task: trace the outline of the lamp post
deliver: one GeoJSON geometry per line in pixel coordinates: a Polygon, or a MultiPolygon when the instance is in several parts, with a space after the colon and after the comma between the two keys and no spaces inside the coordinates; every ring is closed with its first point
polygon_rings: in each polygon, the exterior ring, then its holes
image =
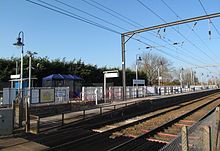
{"type": "Polygon", "coordinates": [[[158,85],[160,88],[160,68],[158,66],[158,85]]]}
{"type": "Polygon", "coordinates": [[[138,54],[136,54],[136,80],[138,80],[138,62],[142,60],[141,56],[138,54]]]}
{"type": "Polygon", "coordinates": [[[214,85],[214,76],[212,76],[212,84],[210,85],[214,85]]]}
{"type": "Polygon", "coordinates": [[[196,85],[196,71],[194,71],[193,74],[193,84],[196,85]]]}
{"type": "Polygon", "coordinates": [[[159,88],[161,84],[160,85],[160,80],[162,80],[162,76],[160,74],[160,67],[164,66],[163,65],[163,62],[161,60],[158,67],[158,84],[159,88]]]}
{"type": "Polygon", "coordinates": [[[20,108],[19,112],[20,110],[19,115],[19,127],[23,126],[22,125],[23,115],[23,55],[24,39],[24,32],[22,31],[20,31],[18,35],[17,42],[12,45],[14,45],[18,47],[19,48],[21,47],[22,50],[21,55],[21,64],[20,79],[20,89],[19,89],[21,100],[20,98],[19,107],[20,108]]]}
{"type": "Polygon", "coordinates": [[[193,85],[193,71],[191,67],[190,71],[191,75],[190,80],[190,86],[193,85]]]}
{"type": "Polygon", "coordinates": [[[137,81],[138,79],[138,62],[142,60],[141,56],[138,54],[136,54],[136,96],[138,99],[138,85],[137,81]]]}
{"type": "Polygon", "coordinates": [[[202,72],[201,77],[201,85],[203,89],[203,76],[204,74],[202,72]]]}
{"type": "Polygon", "coordinates": [[[184,71],[183,67],[181,70],[180,78],[181,90],[183,87],[183,69],[184,71]]]}
{"type": "Polygon", "coordinates": [[[207,84],[206,89],[208,89],[209,85],[209,75],[207,73],[207,77],[206,75],[207,79],[206,77],[207,81],[206,86],[207,84]]]}

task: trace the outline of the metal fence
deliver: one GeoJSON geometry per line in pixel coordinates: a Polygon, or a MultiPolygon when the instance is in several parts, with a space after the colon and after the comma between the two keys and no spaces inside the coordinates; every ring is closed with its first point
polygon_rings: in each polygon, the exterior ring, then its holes
{"type": "MultiPolygon", "coordinates": [[[[23,97],[24,99],[29,98],[29,95],[31,95],[30,99],[31,97],[30,103],[33,104],[43,103],[56,102],[65,102],[69,101],[69,87],[40,87],[36,88],[32,88],[30,91],[28,88],[24,88],[23,91],[23,97]]],[[[15,88],[4,88],[3,91],[3,104],[12,104],[13,101],[16,101],[16,98],[19,96],[20,90],[19,90],[15,88]]]]}
{"type": "MultiPolygon", "coordinates": [[[[103,100],[103,91],[102,87],[83,87],[82,90],[82,96],[81,94],[82,101],[94,101],[103,100]]],[[[134,86],[127,86],[126,89],[126,98],[130,98],[145,97],[147,93],[151,94],[155,94],[155,89],[153,92],[147,91],[147,87],[145,86],[136,87],[134,86]]],[[[106,93],[107,101],[120,100],[124,99],[123,98],[122,95],[123,91],[123,87],[119,86],[114,86],[116,87],[109,87],[106,93]]]]}
{"type": "Polygon", "coordinates": [[[161,149],[159,150],[162,151],[216,151],[220,149],[220,148],[218,148],[220,142],[218,141],[220,140],[218,135],[220,130],[219,127],[219,115],[220,117],[219,111],[219,107],[217,107],[215,111],[203,120],[199,122],[198,122],[191,127],[188,127],[185,132],[182,129],[182,133],[178,135],[179,136],[175,139],[169,144],[168,144],[161,149]]]}
{"type": "MultiPolygon", "coordinates": [[[[159,86],[161,87],[153,86],[127,86],[126,89],[126,99],[139,98],[152,95],[168,95],[173,94],[184,93],[192,91],[196,91],[206,89],[212,89],[217,87],[215,86],[206,86],[208,87],[200,86],[194,86],[181,88],[180,86],[159,86]]],[[[81,96],[82,101],[94,101],[98,102],[99,100],[103,100],[103,91],[102,87],[82,87],[82,91],[81,96]]],[[[107,89],[106,96],[106,101],[113,101],[122,100],[123,98],[123,87],[121,86],[113,86],[115,87],[110,87],[107,89]]]]}
{"type": "Polygon", "coordinates": [[[82,91],[81,96],[82,101],[89,101],[87,100],[91,101],[95,101],[97,102],[98,100],[102,100],[103,96],[103,92],[102,87],[82,87],[82,91]]]}

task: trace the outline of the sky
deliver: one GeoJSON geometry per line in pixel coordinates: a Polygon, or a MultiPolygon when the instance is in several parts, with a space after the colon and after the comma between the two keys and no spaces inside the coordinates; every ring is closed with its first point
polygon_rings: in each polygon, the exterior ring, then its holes
{"type": "MultiPolygon", "coordinates": [[[[2,58],[20,57],[21,51],[13,46],[20,31],[24,31],[24,51],[36,51],[38,57],[43,57],[47,56],[51,59],[64,58],[68,61],[80,59],[86,63],[96,65],[99,67],[117,67],[121,68],[121,33],[161,24],[194,17],[220,12],[220,1],[218,0],[162,0],[82,0],[0,0],[0,16],[1,20],[0,31],[0,50],[2,58]],[[55,9],[61,8],[68,16],[31,3],[30,1],[49,7],[55,6],[55,9]],[[102,28],[83,22],[86,18],[88,23],[89,22],[104,28],[102,28]],[[205,9],[205,12],[200,3],[200,1],[205,9]],[[75,19],[80,18],[80,20],[75,19]]],[[[164,29],[146,32],[134,35],[126,44],[126,67],[133,68],[137,54],[150,53],[154,53],[164,57],[171,61],[173,66],[177,68],[190,68],[196,65],[203,66],[220,65],[220,53],[219,49],[220,35],[220,17],[211,19],[211,24],[206,20],[166,28],[164,33],[164,29]],[[151,49],[146,49],[147,46],[151,46],[151,49]],[[210,28],[211,36],[208,33],[210,28]],[[177,43],[177,45],[172,44],[177,43]]],[[[220,76],[220,67],[208,67],[204,68],[194,68],[198,74],[206,76],[220,76]]]]}

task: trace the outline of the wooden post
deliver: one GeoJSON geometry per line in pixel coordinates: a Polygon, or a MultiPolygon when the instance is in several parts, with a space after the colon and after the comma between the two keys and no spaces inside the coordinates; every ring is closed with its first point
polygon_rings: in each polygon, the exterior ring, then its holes
{"type": "Polygon", "coordinates": [[[205,148],[202,148],[206,151],[212,151],[211,136],[211,130],[210,126],[204,126],[203,128],[204,132],[203,130],[203,136],[204,146],[203,147],[205,148]]]}
{"type": "Polygon", "coordinates": [[[85,119],[85,113],[86,115],[85,110],[85,108],[83,111],[83,119],[85,119]]]}
{"type": "Polygon", "coordinates": [[[182,129],[181,133],[182,135],[182,151],[189,151],[188,139],[188,135],[187,126],[183,126],[182,129]]]}
{"type": "Polygon", "coordinates": [[[36,134],[37,134],[41,131],[39,130],[40,128],[40,118],[41,117],[37,116],[37,125],[36,134]]]}
{"type": "Polygon", "coordinates": [[[61,124],[63,127],[64,123],[64,113],[61,114],[62,118],[61,116],[62,120],[61,118],[62,122],[61,124]]]}
{"type": "Polygon", "coordinates": [[[102,114],[102,107],[100,107],[100,114],[102,114]]]}
{"type": "Polygon", "coordinates": [[[114,105],[114,111],[116,109],[116,105],[114,105]]]}

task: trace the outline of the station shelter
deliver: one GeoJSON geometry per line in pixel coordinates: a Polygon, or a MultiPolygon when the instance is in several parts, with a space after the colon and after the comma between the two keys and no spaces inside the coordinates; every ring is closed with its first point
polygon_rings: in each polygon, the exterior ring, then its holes
{"type": "Polygon", "coordinates": [[[69,87],[69,97],[71,98],[75,98],[80,97],[81,92],[82,88],[82,84],[83,80],[81,77],[75,75],[67,74],[69,75],[63,74],[52,74],[48,76],[43,78],[42,81],[42,86],[45,87],[69,87]]]}

